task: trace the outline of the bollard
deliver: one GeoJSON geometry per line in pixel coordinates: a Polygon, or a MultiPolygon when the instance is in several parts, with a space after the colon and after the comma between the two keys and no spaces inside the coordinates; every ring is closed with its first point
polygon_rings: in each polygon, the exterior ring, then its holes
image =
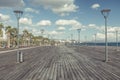
{"type": "Polygon", "coordinates": [[[17,51],[17,61],[18,63],[22,63],[23,61],[23,53],[19,51],[17,51]]]}
{"type": "Polygon", "coordinates": [[[23,54],[24,53],[20,52],[20,62],[23,62],[23,54]]]}

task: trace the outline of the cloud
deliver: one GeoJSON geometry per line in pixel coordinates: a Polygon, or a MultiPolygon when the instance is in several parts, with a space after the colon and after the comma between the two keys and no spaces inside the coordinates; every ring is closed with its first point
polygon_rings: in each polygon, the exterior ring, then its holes
{"type": "Polygon", "coordinates": [[[120,31],[120,27],[108,27],[108,32],[113,32],[113,33],[117,31],[120,31]]]}
{"type": "Polygon", "coordinates": [[[90,7],[93,9],[97,9],[101,6],[100,5],[96,3],[97,4],[94,4],[90,7]]]}
{"type": "Polygon", "coordinates": [[[6,21],[10,20],[10,16],[8,15],[4,15],[0,13],[0,21],[6,21]]]}
{"type": "Polygon", "coordinates": [[[73,4],[68,5],[70,4],[66,4],[61,7],[59,8],[54,8],[51,10],[55,13],[57,13],[61,15],[62,16],[69,15],[70,12],[76,12],[76,10],[78,7],[73,4]]]}
{"type": "Polygon", "coordinates": [[[90,24],[87,26],[92,27],[97,26],[94,24],[90,24]]]}
{"type": "Polygon", "coordinates": [[[37,26],[50,26],[51,25],[51,21],[47,20],[43,20],[39,22],[38,21],[37,26]]]}
{"type": "Polygon", "coordinates": [[[36,10],[31,8],[25,8],[25,12],[30,12],[38,14],[40,12],[36,10]]]}
{"type": "Polygon", "coordinates": [[[31,3],[35,5],[43,6],[45,9],[49,9],[53,11],[53,12],[62,16],[69,15],[70,12],[76,12],[77,8],[78,10],[78,5],[77,7],[74,3],[75,0],[46,0],[48,1],[44,0],[31,0],[30,4],[31,3]]]}
{"type": "MultiPolygon", "coordinates": [[[[120,31],[120,27],[119,26],[115,27],[108,26],[107,28],[107,32],[111,32],[114,33],[116,31],[120,31]]],[[[102,32],[105,32],[105,26],[101,26],[97,27],[96,25],[96,30],[98,30],[102,32]]]]}
{"type": "Polygon", "coordinates": [[[65,27],[59,27],[58,30],[61,31],[65,30],[65,27]]]}
{"type": "Polygon", "coordinates": [[[26,25],[31,25],[32,27],[32,19],[25,18],[21,18],[20,21],[21,24],[26,25]]]}
{"type": "MultiPolygon", "coordinates": [[[[101,39],[101,40],[105,40],[105,34],[103,33],[97,33],[96,35],[98,40],[101,39]]],[[[108,36],[108,41],[114,40],[116,36],[115,37],[115,33],[108,33],[107,38],[108,36]]]]}
{"type": "Polygon", "coordinates": [[[68,20],[60,19],[61,20],[57,20],[55,23],[56,25],[61,26],[81,26],[81,25],[78,21],[74,20],[68,20]]]}
{"type": "Polygon", "coordinates": [[[0,0],[0,7],[21,7],[25,5],[24,1],[22,0],[0,0]]]}
{"type": "Polygon", "coordinates": [[[82,28],[82,24],[76,20],[72,19],[74,20],[67,20],[62,19],[58,20],[54,23],[58,26],[68,26],[73,27],[69,29],[71,30],[75,30],[81,28],[82,28]]]}
{"type": "Polygon", "coordinates": [[[105,39],[105,34],[101,33],[97,33],[96,35],[98,39],[105,39]]]}
{"type": "Polygon", "coordinates": [[[51,34],[55,35],[59,33],[57,31],[53,31],[52,30],[51,34]]]}
{"type": "Polygon", "coordinates": [[[88,24],[88,26],[83,27],[86,29],[92,29],[99,30],[99,27],[95,24],[88,24]]]}
{"type": "Polygon", "coordinates": [[[49,34],[51,37],[52,38],[56,39],[60,39],[61,36],[64,36],[63,34],[65,33],[63,32],[58,32],[54,30],[52,31],[50,31],[49,34]]]}

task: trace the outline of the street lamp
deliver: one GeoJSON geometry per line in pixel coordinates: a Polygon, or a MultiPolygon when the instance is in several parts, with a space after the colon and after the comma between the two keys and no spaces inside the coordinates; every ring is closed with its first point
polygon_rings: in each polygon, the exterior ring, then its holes
{"type": "Polygon", "coordinates": [[[73,34],[71,34],[71,44],[73,44],[73,34]]]}
{"type": "Polygon", "coordinates": [[[97,34],[93,34],[95,35],[95,47],[96,45],[96,40],[97,34]]]}
{"type": "Polygon", "coordinates": [[[118,30],[116,30],[116,49],[118,52],[118,30]]]}
{"type": "Polygon", "coordinates": [[[107,36],[107,20],[109,13],[111,10],[109,9],[105,9],[101,10],[101,12],[104,17],[105,21],[105,62],[109,61],[108,60],[108,49],[107,36]]]}
{"type": "Polygon", "coordinates": [[[17,19],[17,32],[18,30],[17,37],[17,61],[18,63],[23,62],[23,56],[19,49],[19,36],[20,38],[19,33],[19,21],[23,13],[23,11],[17,10],[12,11],[14,12],[17,19]]]}
{"type": "Polygon", "coordinates": [[[42,37],[42,41],[43,43],[42,44],[44,45],[44,37],[43,37],[44,29],[41,29],[41,34],[43,38],[42,37]]]}
{"type": "Polygon", "coordinates": [[[44,29],[41,29],[41,33],[43,37],[44,29]]]}
{"type": "Polygon", "coordinates": [[[81,29],[77,29],[78,33],[78,43],[80,43],[80,33],[81,29]]]}

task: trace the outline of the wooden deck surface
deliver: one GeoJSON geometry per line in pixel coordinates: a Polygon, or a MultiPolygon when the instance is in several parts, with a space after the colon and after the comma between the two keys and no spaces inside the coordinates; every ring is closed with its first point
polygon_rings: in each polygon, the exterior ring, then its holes
{"type": "Polygon", "coordinates": [[[103,63],[104,57],[104,48],[102,47],[96,47],[98,48],[92,47],[71,47],[61,46],[55,47],[50,46],[46,47],[39,47],[32,49],[23,50],[22,52],[24,53],[24,62],[22,63],[16,63],[16,53],[15,51],[2,54],[0,54],[0,80],[120,80],[120,51],[115,51],[115,49],[113,48],[109,48],[109,59],[110,61],[106,63],[104,61],[103,63]]]}

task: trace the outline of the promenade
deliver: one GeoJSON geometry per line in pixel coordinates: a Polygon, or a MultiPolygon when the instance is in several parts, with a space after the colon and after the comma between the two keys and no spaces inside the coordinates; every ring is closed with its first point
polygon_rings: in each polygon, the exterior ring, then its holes
{"type": "Polygon", "coordinates": [[[40,47],[21,49],[24,55],[24,62],[22,63],[16,63],[16,50],[0,53],[0,80],[120,80],[120,51],[116,51],[115,47],[109,47],[109,62],[105,63],[104,61],[103,63],[104,57],[104,47],[96,47],[80,46],[82,47],[74,46],[68,46],[70,47],[62,46],[42,46],[40,47]]]}

